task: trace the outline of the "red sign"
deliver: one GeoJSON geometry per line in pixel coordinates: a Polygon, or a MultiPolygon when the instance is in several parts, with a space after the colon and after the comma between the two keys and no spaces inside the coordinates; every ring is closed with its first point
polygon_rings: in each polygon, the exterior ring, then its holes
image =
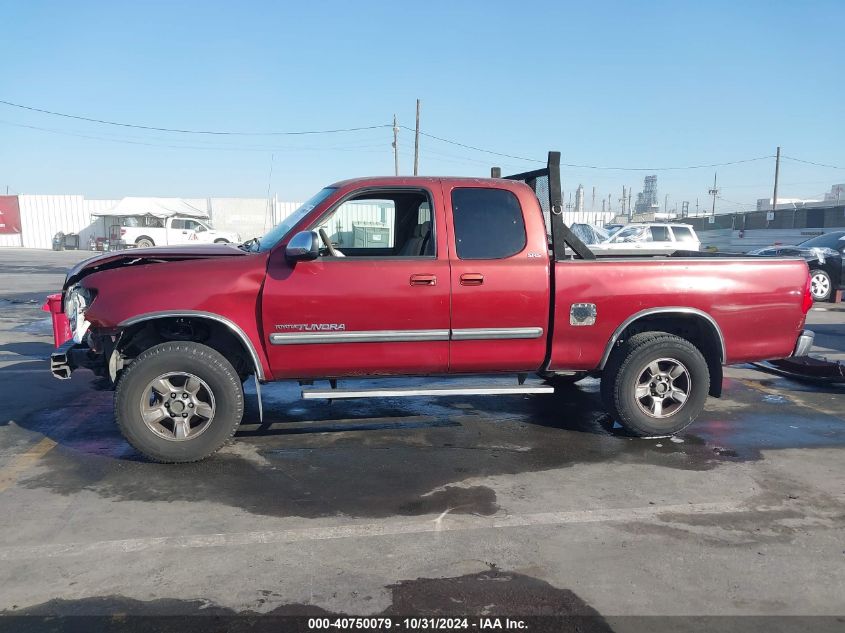
{"type": "Polygon", "coordinates": [[[20,210],[17,196],[0,196],[0,234],[21,234],[21,229],[20,210]]]}

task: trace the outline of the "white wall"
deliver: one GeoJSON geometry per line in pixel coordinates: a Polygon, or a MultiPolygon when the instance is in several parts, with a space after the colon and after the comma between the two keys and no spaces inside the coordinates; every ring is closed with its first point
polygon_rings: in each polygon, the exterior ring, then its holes
{"type": "Polygon", "coordinates": [[[90,225],[90,215],[85,208],[84,199],[82,195],[20,195],[18,199],[20,208],[22,245],[27,248],[37,248],[48,249],[52,247],[52,236],[59,231],[66,233],[77,233],[82,231],[90,225]]]}

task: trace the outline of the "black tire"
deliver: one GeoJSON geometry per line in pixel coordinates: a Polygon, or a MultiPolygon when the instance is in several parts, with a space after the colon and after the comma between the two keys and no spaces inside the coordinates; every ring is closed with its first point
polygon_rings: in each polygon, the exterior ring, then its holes
{"type": "Polygon", "coordinates": [[[135,243],[137,248],[147,248],[155,246],[154,240],[148,237],[144,236],[137,239],[135,243]]]}
{"type": "Polygon", "coordinates": [[[613,351],[603,373],[601,384],[601,395],[608,412],[630,433],[637,436],[665,436],[677,433],[693,422],[703,409],[709,391],[710,377],[707,363],[701,352],[687,340],[664,332],[648,332],[635,335],[613,351]],[[663,400],[660,405],[659,417],[655,417],[656,399],[647,394],[637,398],[637,385],[659,396],[660,392],[654,389],[668,389],[670,393],[686,392],[685,400],[681,403],[668,395],[662,396],[670,401],[666,412],[662,412],[663,400]],[[654,374],[648,367],[657,360],[663,364],[657,366],[662,370],[678,365],[686,372],[671,381],[666,373],[654,374]],[[640,380],[644,377],[652,376],[651,382],[645,384],[640,380]],[[669,386],[659,386],[660,381],[669,386]],[[653,409],[648,414],[645,409],[653,409]]]}
{"type": "Polygon", "coordinates": [[[810,271],[811,291],[814,301],[828,301],[831,296],[833,288],[832,281],[829,274],[825,271],[821,269],[815,269],[810,271]]]}
{"type": "Polygon", "coordinates": [[[202,344],[187,342],[175,342],[156,345],[143,352],[122,374],[117,385],[114,403],[116,421],[126,440],[137,450],[151,460],[166,463],[179,463],[199,461],[213,454],[232,438],[242,419],[244,408],[243,388],[238,374],[229,361],[217,351],[202,344]],[[153,380],[166,374],[181,372],[193,375],[205,383],[203,393],[210,393],[215,410],[198,436],[181,439],[161,437],[146,424],[141,414],[142,401],[151,397],[148,387],[153,380]]]}

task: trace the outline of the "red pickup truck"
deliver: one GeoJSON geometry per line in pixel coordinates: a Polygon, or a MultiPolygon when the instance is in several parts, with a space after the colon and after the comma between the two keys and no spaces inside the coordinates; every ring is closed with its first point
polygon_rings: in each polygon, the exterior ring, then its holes
{"type": "Polygon", "coordinates": [[[600,375],[602,396],[609,413],[631,433],[644,436],[672,434],[689,425],[703,409],[707,395],[720,396],[723,365],[805,354],[814,336],[802,328],[812,302],[807,265],[803,260],[723,257],[691,252],[656,257],[596,258],[561,222],[559,154],[552,152],[546,168],[506,178],[383,177],[348,180],[326,187],[263,237],[241,245],[210,245],[135,249],[93,257],[69,271],[64,286],[64,307],[75,337],[52,354],[51,371],[60,379],[85,366],[115,383],[115,418],[126,439],[145,456],[163,462],[190,462],[208,457],[234,435],[244,413],[243,381],[254,374],[260,406],[261,383],[293,378],[306,385],[325,378],[331,387],[304,389],[303,398],[336,398],[552,392],[555,384],[600,375]],[[486,374],[513,374],[513,385],[428,388],[416,380],[409,389],[338,389],[337,378],[486,374]],[[547,380],[524,383],[529,372],[547,380]]]}

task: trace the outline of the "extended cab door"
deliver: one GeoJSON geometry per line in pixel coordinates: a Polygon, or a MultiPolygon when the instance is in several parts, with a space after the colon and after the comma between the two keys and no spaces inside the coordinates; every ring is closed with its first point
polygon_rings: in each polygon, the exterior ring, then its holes
{"type": "Polygon", "coordinates": [[[286,262],[283,248],[276,249],[270,257],[263,293],[262,327],[273,375],[278,378],[336,377],[373,374],[438,374],[447,373],[449,336],[449,264],[445,220],[438,180],[432,188],[414,186],[382,188],[369,187],[348,192],[307,228],[324,232],[335,252],[324,248],[316,261],[286,262]]]}
{"type": "Polygon", "coordinates": [[[452,312],[450,355],[450,372],[523,371],[537,370],[544,360],[549,317],[550,280],[548,246],[541,210],[534,194],[528,187],[502,181],[502,188],[481,182],[478,186],[452,185],[445,181],[444,198],[449,201],[452,312]]]}

